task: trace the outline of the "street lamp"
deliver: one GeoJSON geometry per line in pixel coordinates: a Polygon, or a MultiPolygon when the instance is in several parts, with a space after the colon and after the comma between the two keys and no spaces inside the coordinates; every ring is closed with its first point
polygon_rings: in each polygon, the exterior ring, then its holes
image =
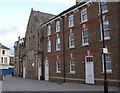
{"type": "Polygon", "coordinates": [[[105,46],[104,33],[104,27],[102,13],[102,5],[101,4],[102,2],[100,0],[100,14],[101,26],[102,30],[101,28],[102,32],[102,33],[103,47],[102,51],[104,62],[104,93],[108,93],[108,83],[107,79],[106,66],[106,56],[105,49],[106,51],[105,46]]]}

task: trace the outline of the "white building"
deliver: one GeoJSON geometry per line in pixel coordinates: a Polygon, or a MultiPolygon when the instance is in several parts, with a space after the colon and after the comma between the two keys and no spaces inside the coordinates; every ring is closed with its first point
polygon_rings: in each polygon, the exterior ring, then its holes
{"type": "Polygon", "coordinates": [[[5,46],[0,43],[0,69],[7,69],[11,67],[10,65],[11,61],[13,63],[14,55],[13,56],[10,52],[10,48],[9,48],[5,46]],[[13,60],[11,60],[11,59],[12,59],[13,60]]]}

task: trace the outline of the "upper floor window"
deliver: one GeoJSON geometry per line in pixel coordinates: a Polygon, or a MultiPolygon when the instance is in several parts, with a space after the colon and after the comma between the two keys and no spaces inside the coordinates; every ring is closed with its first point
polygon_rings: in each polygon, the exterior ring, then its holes
{"type": "Polygon", "coordinates": [[[70,16],[69,17],[69,27],[75,26],[74,25],[74,16],[72,15],[70,16]]]}
{"type": "Polygon", "coordinates": [[[103,13],[107,11],[108,11],[107,6],[107,2],[101,2],[101,6],[102,12],[103,13]]]}
{"type": "MultiPolygon", "coordinates": [[[[111,55],[109,54],[105,54],[106,62],[106,71],[108,72],[112,72],[112,62],[111,55]]],[[[104,71],[104,60],[103,62],[103,73],[104,71]]]]}
{"type": "Polygon", "coordinates": [[[75,63],[74,59],[70,59],[70,73],[75,73],[75,63]]]}
{"type": "Polygon", "coordinates": [[[47,29],[47,34],[48,36],[51,35],[51,26],[49,25],[47,29]]]}
{"type": "Polygon", "coordinates": [[[60,37],[57,37],[56,40],[56,50],[60,50],[60,37]]]}
{"type": "Polygon", "coordinates": [[[60,32],[60,21],[57,21],[56,24],[56,32],[60,32]]]}
{"type": "Polygon", "coordinates": [[[70,32],[69,37],[69,48],[74,48],[75,47],[74,44],[74,33],[72,32],[70,32]]]}
{"type": "Polygon", "coordinates": [[[47,45],[47,52],[51,52],[51,40],[48,40],[47,45]]]}
{"type": "Polygon", "coordinates": [[[2,54],[5,54],[5,50],[2,50],[2,54]]]}
{"type": "MultiPolygon", "coordinates": [[[[109,21],[107,20],[105,21],[103,21],[104,34],[104,39],[109,39],[110,38],[109,29],[109,21]]],[[[102,36],[102,27],[101,30],[101,39],[103,39],[102,36]]],[[[101,26],[101,25],[100,24],[100,26],[101,26]]]]}
{"type": "Polygon", "coordinates": [[[82,45],[88,45],[89,44],[88,39],[88,29],[84,29],[82,32],[82,45]]]}
{"type": "Polygon", "coordinates": [[[60,60],[56,60],[56,72],[59,73],[61,72],[61,65],[60,60]]]}
{"type": "Polygon", "coordinates": [[[86,8],[82,10],[81,11],[81,22],[84,22],[88,20],[87,12],[87,8],[86,8]]]}

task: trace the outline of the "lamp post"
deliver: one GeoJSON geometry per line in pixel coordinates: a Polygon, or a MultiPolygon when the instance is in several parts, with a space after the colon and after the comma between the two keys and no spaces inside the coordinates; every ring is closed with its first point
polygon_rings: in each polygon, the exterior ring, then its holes
{"type": "Polygon", "coordinates": [[[102,51],[104,62],[104,93],[108,93],[108,83],[107,78],[106,65],[106,59],[105,46],[104,33],[104,27],[102,13],[102,9],[101,0],[100,2],[100,14],[101,26],[102,30],[101,28],[102,32],[102,33],[103,47],[102,51]]]}

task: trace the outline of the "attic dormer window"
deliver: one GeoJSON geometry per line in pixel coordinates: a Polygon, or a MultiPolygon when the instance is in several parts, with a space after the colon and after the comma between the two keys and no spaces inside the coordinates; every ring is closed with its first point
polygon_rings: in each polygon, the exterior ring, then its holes
{"type": "Polygon", "coordinates": [[[2,54],[5,54],[5,50],[2,50],[2,54]]]}

